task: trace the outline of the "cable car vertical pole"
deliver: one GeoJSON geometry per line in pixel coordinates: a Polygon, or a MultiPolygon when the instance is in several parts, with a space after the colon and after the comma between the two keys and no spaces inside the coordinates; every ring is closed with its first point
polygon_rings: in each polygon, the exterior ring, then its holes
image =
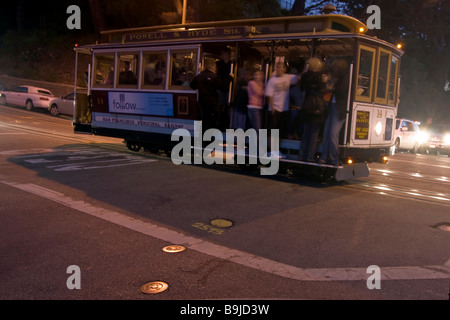
{"type": "Polygon", "coordinates": [[[76,122],[76,109],[77,91],[77,84],[78,78],[77,80],[78,62],[78,52],[75,48],[75,65],[74,88],[74,93],[73,110],[73,114],[72,119],[74,125],[76,122]]]}
{"type": "Polygon", "coordinates": [[[88,71],[87,78],[87,84],[88,88],[87,93],[89,97],[91,94],[91,80],[92,68],[91,64],[88,64],[88,68],[87,73],[88,71]]]}
{"type": "Polygon", "coordinates": [[[184,25],[186,22],[186,15],[187,7],[186,9],[187,5],[187,0],[183,0],[182,18],[182,24],[184,25]]]}
{"type": "MultiPolygon", "coordinates": [[[[265,69],[265,88],[267,87],[267,83],[269,79],[272,75],[272,73],[270,69],[273,68],[274,64],[275,54],[275,42],[273,39],[271,42],[270,50],[270,54],[269,61],[266,61],[265,69]]],[[[268,129],[269,129],[270,121],[271,113],[270,115],[269,108],[271,106],[268,106],[265,112],[264,127],[268,129]]],[[[264,95],[264,105],[268,105],[266,95],[264,95]]]]}
{"type": "MultiPolygon", "coordinates": [[[[228,95],[227,103],[228,107],[225,111],[228,112],[229,118],[230,119],[229,123],[229,127],[232,128],[233,128],[233,122],[234,106],[232,109],[231,104],[231,100],[233,84],[233,81],[230,81],[228,95]]],[[[230,74],[234,73],[234,64],[235,63],[231,62],[230,70],[230,74]]]]}
{"type": "Polygon", "coordinates": [[[350,64],[349,77],[349,84],[347,100],[346,120],[345,123],[344,141],[344,145],[347,144],[348,130],[348,125],[350,109],[351,100],[351,96],[353,81],[353,64],[354,63],[350,64]]]}
{"type": "MultiPolygon", "coordinates": [[[[230,81],[228,93],[228,104],[232,103],[231,102],[232,93],[233,85],[233,81],[230,81]]],[[[230,70],[230,74],[233,74],[234,76],[234,62],[231,62],[230,70]]]]}
{"type": "Polygon", "coordinates": [[[231,63],[230,70],[230,74],[233,74],[233,78],[230,82],[228,90],[228,107],[226,112],[228,112],[229,122],[229,128],[233,128],[233,121],[234,107],[231,107],[232,100],[233,94],[233,89],[236,89],[237,77],[237,68],[234,67],[238,65],[238,64],[237,60],[239,55],[239,46],[237,42],[236,44],[235,53],[233,59],[230,55],[231,63]]]}

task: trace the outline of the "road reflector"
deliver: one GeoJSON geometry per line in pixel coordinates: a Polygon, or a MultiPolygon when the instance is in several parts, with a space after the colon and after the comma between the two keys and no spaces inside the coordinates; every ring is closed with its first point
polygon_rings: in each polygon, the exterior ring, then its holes
{"type": "Polygon", "coordinates": [[[438,227],[440,229],[444,231],[450,231],[450,225],[442,225],[438,227]]]}
{"type": "Polygon", "coordinates": [[[145,293],[146,294],[155,294],[160,293],[164,291],[168,288],[168,284],[164,282],[160,281],[155,281],[144,284],[141,288],[141,292],[145,293]]]}
{"type": "Polygon", "coordinates": [[[450,232],[450,223],[440,223],[438,224],[433,226],[434,228],[439,229],[441,230],[450,232]]]}
{"type": "Polygon", "coordinates": [[[229,227],[233,226],[233,222],[229,220],[223,219],[215,219],[210,222],[212,226],[213,226],[221,228],[229,228],[229,227]]]}
{"type": "Polygon", "coordinates": [[[162,250],[167,253],[176,253],[181,252],[185,250],[185,247],[180,245],[170,245],[168,246],[164,246],[162,250]]]}

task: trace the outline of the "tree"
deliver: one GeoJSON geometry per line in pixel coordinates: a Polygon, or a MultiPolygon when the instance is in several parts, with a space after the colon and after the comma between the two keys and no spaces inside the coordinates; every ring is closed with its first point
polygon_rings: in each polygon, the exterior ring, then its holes
{"type": "Polygon", "coordinates": [[[17,30],[19,31],[23,31],[24,27],[24,0],[18,0],[17,3],[17,9],[16,13],[17,21],[17,30]]]}
{"type": "Polygon", "coordinates": [[[295,0],[295,1],[292,7],[291,11],[291,15],[305,15],[305,12],[306,0],[295,0]]]}
{"type": "Polygon", "coordinates": [[[220,0],[202,0],[202,5],[199,9],[199,21],[215,21],[235,19],[260,18],[267,17],[282,16],[284,12],[281,8],[279,2],[276,0],[248,0],[244,1],[240,0],[230,0],[226,1],[220,0]]]}
{"type": "Polygon", "coordinates": [[[105,30],[106,26],[105,19],[103,13],[102,14],[101,4],[100,0],[89,0],[89,5],[93,23],[94,29],[97,36],[100,35],[101,31],[105,30]]]}

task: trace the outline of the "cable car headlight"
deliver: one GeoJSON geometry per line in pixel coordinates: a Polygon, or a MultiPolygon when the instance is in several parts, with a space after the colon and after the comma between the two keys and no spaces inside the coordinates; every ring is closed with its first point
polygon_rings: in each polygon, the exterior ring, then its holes
{"type": "Polygon", "coordinates": [[[380,121],[376,124],[375,128],[375,132],[378,137],[381,134],[382,130],[382,124],[380,121]]]}

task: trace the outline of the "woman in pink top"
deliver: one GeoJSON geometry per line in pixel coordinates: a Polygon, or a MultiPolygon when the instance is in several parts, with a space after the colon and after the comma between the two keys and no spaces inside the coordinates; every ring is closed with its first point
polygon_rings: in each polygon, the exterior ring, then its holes
{"type": "Polygon", "coordinates": [[[264,101],[264,97],[265,91],[263,79],[263,75],[262,71],[258,70],[253,73],[253,79],[249,81],[248,86],[248,115],[252,126],[258,133],[262,126],[263,111],[264,101]]]}

